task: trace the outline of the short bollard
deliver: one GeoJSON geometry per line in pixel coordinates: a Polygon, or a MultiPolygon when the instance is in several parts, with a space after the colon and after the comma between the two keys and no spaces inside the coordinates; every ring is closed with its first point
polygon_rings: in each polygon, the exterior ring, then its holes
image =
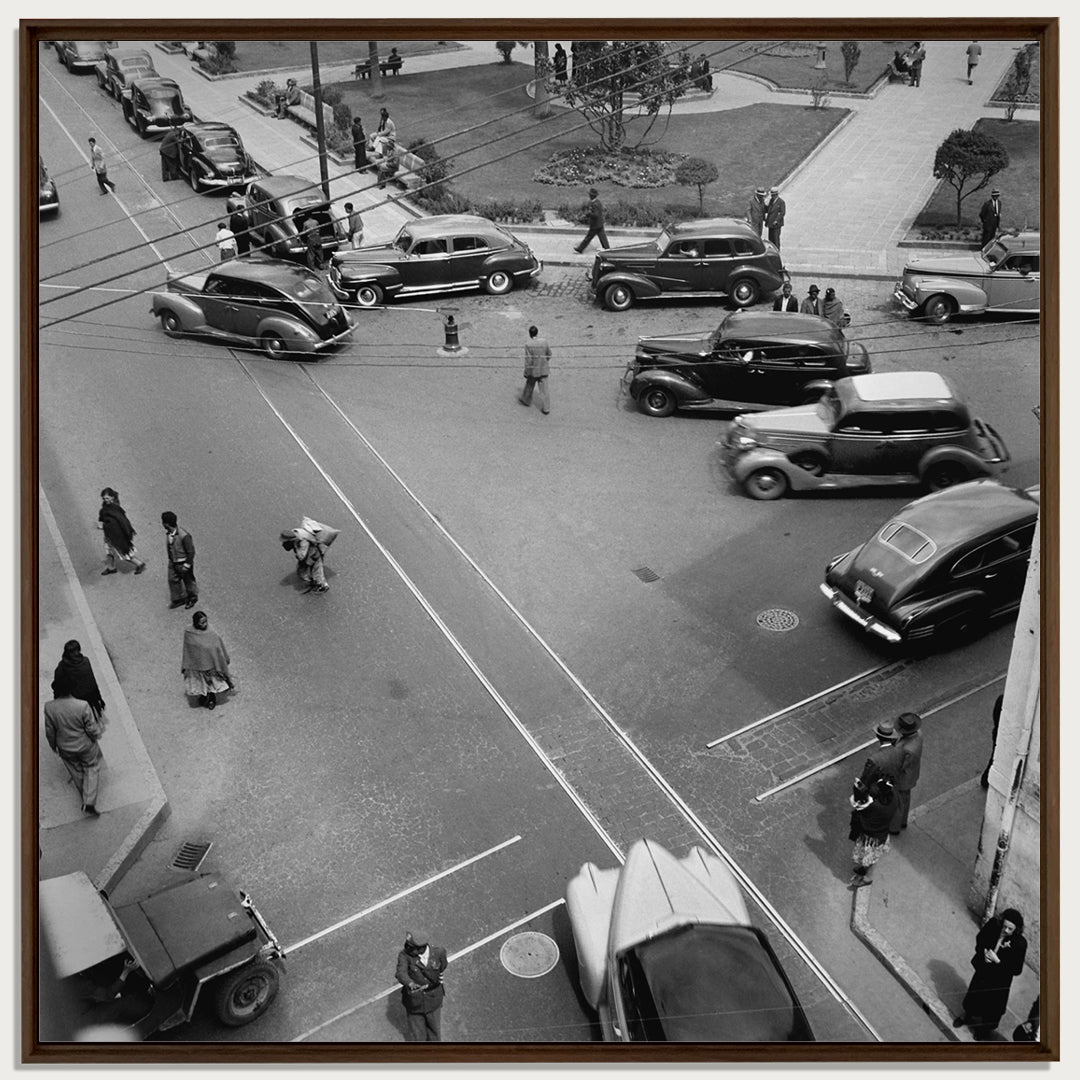
{"type": "Polygon", "coordinates": [[[455,320],[454,315],[450,314],[444,318],[445,344],[444,348],[446,352],[456,352],[460,350],[459,329],[458,325],[455,320]]]}

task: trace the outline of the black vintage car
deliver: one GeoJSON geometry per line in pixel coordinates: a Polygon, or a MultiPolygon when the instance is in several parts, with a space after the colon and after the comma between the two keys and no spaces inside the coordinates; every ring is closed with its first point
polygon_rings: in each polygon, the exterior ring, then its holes
{"type": "Polygon", "coordinates": [[[106,48],[116,44],[112,41],[81,41],[64,40],[53,42],[59,61],[72,73],[84,73],[94,70],[97,64],[104,60],[106,48]]]}
{"type": "Polygon", "coordinates": [[[48,214],[54,214],[59,213],[60,205],[57,187],[54,180],[50,176],[39,154],[38,163],[39,201],[39,215],[48,214]]]}
{"type": "Polygon", "coordinates": [[[197,192],[237,188],[248,183],[258,175],[257,169],[245,149],[238,133],[229,125],[219,122],[189,122],[180,126],[179,157],[179,170],[187,178],[193,190],[197,192]]]}
{"type": "Polygon", "coordinates": [[[330,205],[319,186],[307,179],[296,175],[271,175],[252,181],[242,195],[229,200],[228,208],[232,212],[239,211],[243,216],[252,250],[277,258],[304,262],[307,248],[304,230],[306,223],[313,220],[317,224],[323,255],[328,258],[339,246],[330,205]]]}
{"type": "Polygon", "coordinates": [[[623,384],[643,412],[653,416],[669,416],[677,409],[697,411],[719,409],[749,411],[816,400],[839,378],[871,371],[871,362],[864,345],[846,340],[842,331],[827,319],[812,315],[765,312],[737,312],[727,316],[715,331],[640,338],[635,356],[623,378],[623,384]]]}
{"type": "Polygon", "coordinates": [[[828,563],[821,591],[841,613],[868,632],[891,644],[952,643],[984,630],[991,620],[1017,611],[1024,588],[1039,509],[1039,488],[1019,489],[984,479],[965,483],[917,500],[900,509],[865,543],[828,563]]]}
{"type": "Polygon", "coordinates": [[[158,77],[136,79],[131,82],[130,93],[122,98],[122,110],[125,118],[144,138],[150,135],[162,134],[169,129],[192,121],[194,115],[185,103],[179,86],[174,80],[158,77]]]}
{"type": "Polygon", "coordinates": [[[788,277],[778,249],[742,220],[721,218],[674,225],[664,230],[655,240],[635,245],[608,249],[595,255],[590,288],[608,310],[623,312],[639,300],[664,297],[727,296],[738,308],[752,306],[764,295],[777,291],[788,277]]]}
{"type": "Polygon", "coordinates": [[[157,75],[150,55],[145,49],[137,48],[111,46],[105,49],[103,59],[94,66],[98,86],[120,101],[129,90],[131,82],[136,78],[153,77],[157,75]]]}
{"type": "Polygon", "coordinates": [[[484,288],[490,294],[500,295],[509,292],[516,282],[526,281],[540,273],[542,264],[525,243],[486,218],[470,215],[438,215],[407,223],[389,244],[340,251],[333,259],[328,280],[337,297],[369,308],[390,299],[434,295],[484,288]]]}

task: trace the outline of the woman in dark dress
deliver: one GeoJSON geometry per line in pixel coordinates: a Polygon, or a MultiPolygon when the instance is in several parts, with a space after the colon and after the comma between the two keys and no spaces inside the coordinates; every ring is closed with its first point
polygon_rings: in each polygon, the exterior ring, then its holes
{"type": "Polygon", "coordinates": [[[62,658],[54,672],[53,690],[55,697],[59,685],[66,682],[72,696],[87,702],[93,711],[97,720],[101,722],[105,706],[89,659],[81,653],[81,643],[73,638],[65,644],[62,658]]]}
{"type": "Polygon", "coordinates": [[[962,1014],[954,1020],[953,1027],[970,1026],[977,1037],[987,1035],[997,1027],[1006,1010],[1012,981],[1023,969],[1028,943],[1023,935],[1024,919],[1018,910],[1009,908],[987,922],[978,933],[971,963],[975,970],[962,1003],[962,1014]]]}
{"type": "Polygon", "coordinates": [[[868,784],[857,778],[849,801],[852,808],[849,837],[854,842],[853,855],[853,873],[849,883],[851,888],[859,888],[870,884],[872,880],[872,868],[889,850],[889,828],[895,804],[895,792],[887,778],[877,777],[868,784]]]}

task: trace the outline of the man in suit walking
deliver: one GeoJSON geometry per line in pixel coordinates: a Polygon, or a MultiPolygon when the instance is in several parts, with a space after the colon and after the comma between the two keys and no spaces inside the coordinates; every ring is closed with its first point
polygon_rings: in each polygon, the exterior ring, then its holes
{"type": "Polygon", "coordinates": [[[198,589],[194,573],[195,546],[190,533],[178,526],[177,515],[170,510],[161,513],[161,522],[166,534],[167,556],[167,578],[171,597],[170,608],[184,607],[192,608],[198,600],[198,589]]]}
{"type": "Polygon", "coordinates": [[[989,198],[985,201],[980,209],[979,216],[982,228],[982,234],[979,247],[984,247],[999,234],[1001,218],[1001,209],[1000,188],[994,187],[989,198]]]}
{"type": "Polygon", "coordinates": [[[921,716],[912,712],[904,712],[898,718],[897,727],[900,737],[898,745],[902,755],[898,780],[896,787],[897,795],[896,806],[889,831],[894,835],[907,828],[911,799],[911,794],[919,779],[923,746],[923,737],[921,731],[921,716]]]}
{"type": "Polygon", "coordinates": [[[524,371],[525,385],[519,399],[520,403],[525,406],[531,405],[534,388],[536,389],[542,413],[546,416],[550,410],[550,401],[547,383],[549,375],[551,352],[550,346],[545,340],[538,337],[538,328],[533,324],[529,329],[529,340],[525,346],[525,364],[524,371]]]}
{"type": "Polygon", "coordinates": [[[592,188],[589,192],[590,197],[587,206],[587,216],[588,230],[584,238],[575,248],[576,253],[582,254],[593,238],[597,237],[604,249],[609,249],[610,245],[607,238],[605,228],[604,210],[596,189],[592,188]]]}
{"type": "Polygon", "coordinates": [[[441,1009],[445,996],[442,978],[448,964],[446,949],[429,944],[426,935],[416,931],[406,932],[404,945],[398,956],[395,977],[402,986],[401,995],[406,1014],[406,1042],[441,1042],[441,1009]]]}

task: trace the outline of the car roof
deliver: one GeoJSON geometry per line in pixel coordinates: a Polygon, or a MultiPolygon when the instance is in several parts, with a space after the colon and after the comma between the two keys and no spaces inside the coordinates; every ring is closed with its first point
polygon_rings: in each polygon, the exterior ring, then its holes
{"type": "Polygon", "coordinates": [[[853,376],[839,381],[835,386],[848,407],[864,404],[880,407],[899,408],[924,408],[929,403],[942,407],[961,403],[955,390],[945,377],[936,372],[918,371],[900,371],[853,376]]]}
{"type": "Polygon", "coordinates": [[[111,47],[106,49],[107,54],[118,59],[125,59],[137,57],[145,57],[152,65],[152,61],[147,50],[139,48],[119,47],[111,47]]]}
{"type": "Polygon", "coordinates": [[[232,259],[211,269],[209,273],[214,276],[241,281],[271,284],[280,287],[281,281],[285,278],[300,276],[305,278],[317,276],[305,266],[277,259],[248,259],[232,259]]]}
{"type": "Polygon", "coordinates": [[[297,196],[312,196],[321,201],[326,201],[319,186],[306,178],[291,174],[278,174],[259,178],[252,182],[252,186],[257,187],[271,198],[282,199],[297,196]]]}
{"type": "Polygon", "coordinates": [[[706,237],[719,233],[726,235],[736,235],[759,239],[758,233],[747,222],[734,218],[721,217],[678,223],[668,227],[667,231],[673,238],[706,237]]]}
{"type": "Polygon", "coordinates": [[[495,223],[488,219],[477,215],[436,215],[407,223],[405,227],[414,237],[458,235],[470,235],[480,232],[502,232],[495,223]]]}
{"type": "Polygon", "coordinates": [[[1040,249],[1040,236],[1038,232],[1020,231],[1001,235],[996,239],[1011,252],[1022,251],[1033,253],[1038,253],[1040,249]]]}
{"type": "Polygon", "coordinates": [[[956,485],[923,497],[901,508],[890,520],[901,521],[923,533],[935,542],[939,554],[947,554],[957,547],[999,528],[1005,529],[1034,520],[1039,510],[1039,501],[1025,489],[1012,487],[987,478],[956,485]]]}
{"type": "Polygon", "coordinates": [[[177,82],[171,78],[155,76],[150,76],[137,79],[132,81],[132,88],[136,87],[143,91],[156,88],[169,89],[179,91],[179,86],[177,82]]]}
{"type": "Polygon", "coordinates": [[[235,129],[223,122],[215,121],[197,121],[187,123],[183,125],[183,129],[188,130],[195,134],[200,136],[223,132],[226,132],[238,138],[239,136],[235,129]]]}
{"type": "Polygon", "coordinates": [[[790,342],[820,343],[824,341],[840,343],[845,340],[842,331],[829,320],[819,316],[808,314],[769,312],[742,311],[733,313],[723,320],[719,328],[721,341],[734,337],[758,337],[790,342]]]}

